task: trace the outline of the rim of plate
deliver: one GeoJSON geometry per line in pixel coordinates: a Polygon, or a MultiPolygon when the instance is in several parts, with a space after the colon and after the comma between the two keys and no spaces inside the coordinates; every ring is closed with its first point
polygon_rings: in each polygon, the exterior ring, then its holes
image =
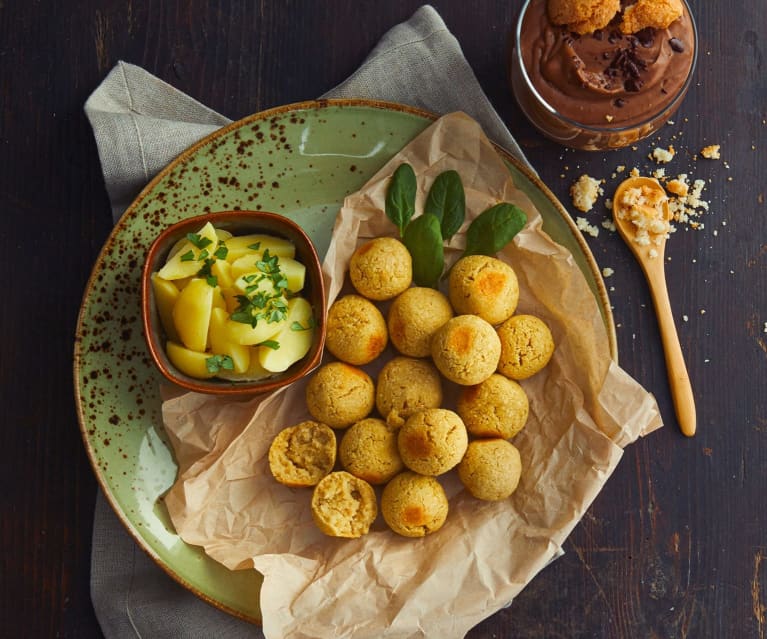
{"type": "MultiPolygon", "coordinates": [[[[217,130],[190,146],[155,175],[134,199],[114,225],[97,256],[84,289],[76,326],[73,368],[76,407],[80,431],[87,454],[98,483],[108,503],[129,534],[141,549],[169,576],[186,589],[211,605],[238,618],[261,626],[262,621],[223,603],[205,593],[189,582],[163,561],[159,555],[134,528],[110,490],[95,461],[95,454],[87,433],[80,386],[81,336],[86,304],[92,295],[99,264],[103,262],[107,252],[127,224],[128,214],[134,211],[165,176],[185,162],[199,150],[219,138],[252,122],[270,118],[287,112],[335,107],[359,107],[407,113],[433,122],[441,116],[430,111],[399,103],[373,99],[355,98],[325,98],[287,104],[260,111],[233,122],[217,130]]],[[[531,169],[527,167],[502,146],[490,141],[502,157],[524,175],[552,204],[566,223],[583,254],[594,279],[606,329],[611,357],[617,363],[618,358],[616,331],[607,290],[595,259],[583,236],[567,211],[554,194],[531,169]]]]}

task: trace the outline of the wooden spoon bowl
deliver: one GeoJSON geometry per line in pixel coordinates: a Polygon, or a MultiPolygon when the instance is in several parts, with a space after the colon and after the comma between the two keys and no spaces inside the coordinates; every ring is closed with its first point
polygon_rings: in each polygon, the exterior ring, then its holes
{"type": "Polygon", "coordinates": [[[657,315],[671,391],[680,430],[686,436],[694,436],[696,429],[696,410],[690,382],[673,317],[665,278],[664,255],[670,215],[667,196],[663,188],[657,180],[644,177],[632,177],[622,182],[615,193],[613,201],[613,219],[618,231],[640,264],[647,280],[657,315]],[[636,192],[629,194],[629,189],[638,189],[644,197],[635,198],[636,192]],[[659,232],[648,232],[654,228],[659,232]],[[626,204],[627,199],[633,203],[626,204]]]}

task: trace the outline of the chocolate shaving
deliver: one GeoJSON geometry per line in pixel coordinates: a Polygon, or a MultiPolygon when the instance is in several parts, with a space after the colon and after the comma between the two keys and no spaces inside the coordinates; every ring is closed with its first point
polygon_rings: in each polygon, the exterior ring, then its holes
{"type": "Polygon", "coordinates": [[[685,48],[683,42],[675,37],[669,40],[669,44],[671,48],[674,52],[680,53],[684,52],[685,48]]]}
{"type": "Polygon", "coordinates": [[[647,65],[645,61],[635,53],[635,39],[628,48],[619,48],[609,66],[605,69],[604,73],[607,77],[612,78],[622,75],[624,82],[624,89],[629,92],[636,92],[640,90],[644,83],[640,76],[642,72],[646,70],[647,65]]]}

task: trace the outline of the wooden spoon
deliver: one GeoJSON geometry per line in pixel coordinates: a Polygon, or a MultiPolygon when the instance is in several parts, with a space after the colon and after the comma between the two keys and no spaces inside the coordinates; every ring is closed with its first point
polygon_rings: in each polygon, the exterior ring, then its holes
{"type": "Polygon", "coordinates": [[[618,231],[642,267],[650,289],[660,329],[669,381],[677,419],[682,433],[687,436],[694,436],[696,429],[696,410],[691,386],[673,317],[665,278],[664,257],[667,231],[647,234],[648,244],[642,240],[639,226],[632,221],[632,212],[643,223],[655,223],[656,228],[661,228],[657,221],[667,224],[670,219],[667,194],[657,180],[644,177],[632,177],[622,182],[615,193],[613,203],[613,218],[618,231]],[[627,190],[639,188],[652,200],[656,199],[658,204],[638,203],[630,207],[622,203],[627,190]]]}

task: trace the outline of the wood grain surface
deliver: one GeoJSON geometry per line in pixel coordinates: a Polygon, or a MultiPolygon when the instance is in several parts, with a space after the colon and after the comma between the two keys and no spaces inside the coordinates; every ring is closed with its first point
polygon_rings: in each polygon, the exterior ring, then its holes
{"type": "MultiPolygon", "coordinates": [[[[511,606],[486,620],[468,634],[470,638],[767,638],[767,206],[767,85],[764,53],[767,22],[763,0],[735,3],[692,1],[700,34],[700,55],[694,84],[674,121],[655,138],[619,153],[572,152],[543,139],[523,118],[507,86],[508,35],[522,1],[435,0],[433,4],[458,40],[485,91],[547,185],[571,209],[568,187],[582,172],[605,180],[606,197],[617,183],[611,176],[619,165],[655,168],[645,157],[653,147],[674,144],[678,154],[669,170],[705,179],[710,208],[701,231],[680,229],[667,244],[667,282],[697,404],[698,434],[692,438],[682,437],[675,422],[657,324],[642,272],[618,236],[603,229],[588,241],[600,266],[615,270],[606,280],[614,307],[621,365],[656,396],[667,427],[628,447],[615,474],[567,541],[564,556],[544,570],[511,606]],[[720,143],[722,160],[694,159],[701,147],[720,143]]],[[[82,109],[85,99],[118,60],[136,63],[233,120],[265,108],[317,97],[352,73],[386,30],[407,18],[422,4],[418,1],[225,1],[210,3],[194,0],[39,2],[0,0],[0,262],[8,296],[0,306],[0,388],[2,392],[0,532],[0,637],[101,637],[89,596],[90,541],[96,483],[80,437],[74,405],[71,367],[76,317],[89,271],[112,225],[95,145],[82,109]]],[[[597,225],[606,212],[601,208],[587,217],[597,225]]]]}

